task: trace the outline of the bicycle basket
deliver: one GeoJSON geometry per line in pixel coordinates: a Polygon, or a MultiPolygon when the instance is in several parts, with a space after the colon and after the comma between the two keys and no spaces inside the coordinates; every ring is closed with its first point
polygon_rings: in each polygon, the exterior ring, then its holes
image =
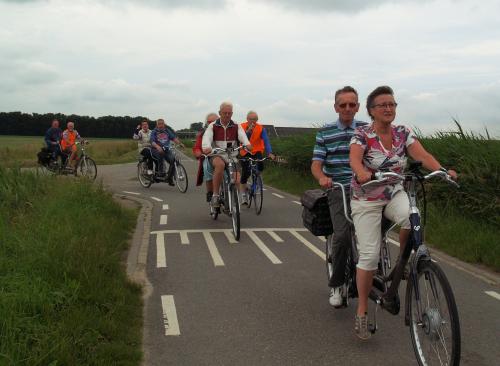
{"type": "Polygon", "coordinates": [[[331,235],[333,232],[332,224],[329,207],[327,193],[320,189],[306,190],[301,198],[301,203],[303,207],[302,216],[304,226],[315,236],[324,236],[331,235]]]}

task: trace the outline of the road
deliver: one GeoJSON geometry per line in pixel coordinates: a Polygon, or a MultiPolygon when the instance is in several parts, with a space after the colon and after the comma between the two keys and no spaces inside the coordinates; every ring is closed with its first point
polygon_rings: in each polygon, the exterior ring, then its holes
{"type": "MultiPolygon", "coordinates": [[[[186,195],[165,184],[156,184],[147,190],[139,185],[134,164],[99,167],[99,175],[112,192],[148,200],[153,203],[152,226],[147,263],[147,276],[154,289],[146,304],[145,319],[145,338],[146,364],[154,365],[416,365],[408,328],[404,324],[403,315],[394,316],[382,311],[378,312],[379,331],[368,341],[361,341],[353,334],[355,303],[345,309],[335,309],[329,305],[324,258],[324,242],[304,230],[301,221],[301,207],[296,197],[266,187],[262,215],[256,216],[253,210],[242,208],[242,232],[240,242],[234,242],[230,233],[230,218],[222,214],[216,222],[209,218],[204,189],[194,187],[195,162],[185,158],[183,162],[190,175],[190,185],[186,195]]],[[[500,365],[500,287],[448,264],[441,262],[455,293],[460,316],[462,336],[462,365],[500,365]]]]}

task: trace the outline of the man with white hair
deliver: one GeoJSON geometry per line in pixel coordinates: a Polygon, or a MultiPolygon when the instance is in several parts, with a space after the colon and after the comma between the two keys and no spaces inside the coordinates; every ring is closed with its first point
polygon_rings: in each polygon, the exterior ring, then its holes
{"type": "MultiPolygon", "coordinates": [[[[223,102],[220,106],[219,114],[220,118],[208,126],[204,134],[202,142],[202,149],[205,154],[211,153],[214,147],[225,149],[231,146],[236,148],[240,143],[248,149],[252,149],[250,143],[243,129],[231,119],[233,112],[233,105],[229,102],[223,102]]],[[[220,207],[219,198],[220,187],[226,162],[222,156],[212,156],[209,161],[214,170],[213,177],[213,190],[212,203],[213,207],[220,207]]]]}
{"type": "Polygon", "coordinates": [[[61,147],[64,154],[66,154],[65,157],[69,157],[69,163],[71,168],[75,169],[77,161],[77,152],[76,141],[81,140],[81,136],[79,134],[74,128],[74,123],[68,120],[67,125],[67,129],[63,132],[61,142],[61,147]]]}

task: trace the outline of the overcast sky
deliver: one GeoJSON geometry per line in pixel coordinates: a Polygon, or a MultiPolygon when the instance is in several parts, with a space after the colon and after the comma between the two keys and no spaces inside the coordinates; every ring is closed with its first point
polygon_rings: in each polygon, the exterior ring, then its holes
{"type": "Polygon", "coordinates": [[[231,100],[235,105],[235,120],[242,121],[250,108],[259,112],[261,122],[285,126],[311,126],[337,119],[332,107],[333,91],[345,85],[352,85],[359,91],[362,107],[357,118],[368,120],[364,105],[368,93],[379,85],[390,85],[395,90],[398,107],[397,122],[419,128],[425,133],[453,128],[452,118],[457,118],[465,129],[483,132],[487,127],[491,135],[500,137],[500,2],[496,0],[386,0],[144,0],[54,0],[0,0],[0,111],[57,112],[96,116],[107,115],[143,115],[153,119],[163,117],[176,128],[186,127],[192,122],[202,120],[209,111],[217,111],[221,100],[231,100]]]}

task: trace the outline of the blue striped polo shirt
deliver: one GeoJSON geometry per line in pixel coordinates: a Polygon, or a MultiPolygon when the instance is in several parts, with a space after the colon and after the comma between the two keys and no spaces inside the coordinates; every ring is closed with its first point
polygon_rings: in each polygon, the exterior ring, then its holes
{"type": "Polygon", "coordinates": [[[334,182],[338,182],[344,185],[349,185],[351,180],[352,172],[349,162],[349,146],[356,127],[367,125],[367,123],[361,121],[353,120],[350,126],[345,126],[338,120],[335,122],[329,123],[319,130],[316,136],[316,142],[314,148],[312,161],[322,161],[322,169],[324,174],[332,178],[334,182]]]}

